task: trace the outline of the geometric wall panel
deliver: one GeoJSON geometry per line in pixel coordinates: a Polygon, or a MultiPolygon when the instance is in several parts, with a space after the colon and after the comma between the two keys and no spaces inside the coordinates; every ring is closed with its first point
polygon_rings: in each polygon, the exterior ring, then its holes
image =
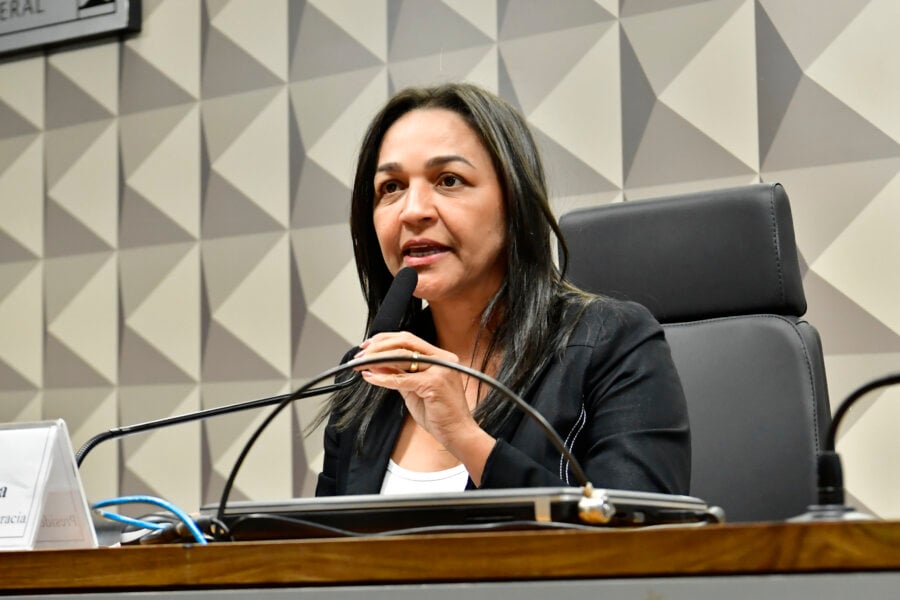
{"type": "Polygon", "coordinates": [[[895,469],[894,448],[896,437],[896,424],[900,418],[900,389],[888,388],[872,394],[867,407],[863,407],[866,416],[842,428],[839,447],[846,474],[845,484],[863,504],[876,514],[894,514],[900,500],[900,477],[895,469]],[[867,485],[873,478],[878,480],[878,486],[867,485]]]}
{"type": "Polygon", "coordinates": [[[614,2],[597,2],[590,0],[573,0],[568,3],[565,10],[559,10],[551,4],[526,0],[499,0],[498,7],[499,38],[504,40],[529,36],[548,32],[573,30],[585,25],[606,21],[614,22],[617,9],[614,2]]]}
{"type": "Polygon", "coordinates": [[[900,238],[897,234],[900,215],[900,174],[898,174],[869,204],[810,267],[831,284],[844,291],[847,296],[894,332],[900,336],[900,313],[897,308],[900,297],[900,268],[885,268],[876,261],[868,260],[871,255],[897,258],[900,254],[900,238]]]}
{"type": "Polygon", "coordinates": [[[44,150],[42,133],[14,137],[7,140],[0,139],[0,213],[4,216],[0,222],[0,263],[38,258],[43,255],[44,241],[44,150]]]}
{"type": "Polygon", "coordinates": [[[317,297],[307,300],[309,313],[318,317],[324,321],[331,324],[331,328],[342,336],[346,342],[353,344],[359,343],[365,332],[364,304],[358,295],[347,294],[345,291],[355,282],[356,276],[355,264],[347,263],[343,269],[336,273],[331,283],[317,297]],[[358,315],[354,318],[349,318],[344,315],[358,315]]]}
{"type": "Polygon", "coordinates": [[[623,18],[623,94],[633,101],[623,105],[623,125],[627,132],[623,144],[625,148],[625,186],[636,188],[652,188],[682,182],[736,179],[750,182],[758,171],[755,92],[754,21],[753,3],[740,1],[700,3],[671,10],[645,13],[623,18]]]}
{"type": "MultiPolygon", "coordinates": [[[[259,438],[242,466],[230,499],[269,499],[290,497],[292,488],[292,463],[290,452],[292,445],[292,416],[290,408],[282,411],[259,438]]],[[[225,481],[235,460],[252,433],[275,407],[266,407],[218,417],[203,424],[203,437],[208,471],[203,493],[205,501],[218,501],[225,481]]],[[[287,393],[288,389],[285,381],[280,383],[267,382],[249,383],[236,382],[224,384],[216,383],[204,384],[202,390],[203,409],[287,393]]]]}
{"type": "Polygon", "coordinates": [[[900,144],[900,115],[896,109],[900,102],[900,52],[893,51],[882,52],[881,40],[888,39],[895,33],[897,24],[900,20],[900,4],[888,0],[879,0],[868,3],[863,9],[820,54],[807,70],[808,75],[861,116],[900,144]],[[870,59],[875,54],[879,54],[879,59],[875,61],[870,59]]]}
{"type": "Polygon", "coordinates": [[[755,171],[685,119],[663,104],[657,102],[651,111],[638,147],[625,179],[626,187],[642,187],[657,186],[684,181],[692,181],[754,175],[755,171]]]}
{"type": "MultiPolygon", "coordinates": [[[[157,68],[131,46],[127,45],[122,50],[122,78],[120,96],[120,111],[122,115],[138,113],[192,102],[197,98],[170,78],[167,73],[157,68]]],[[[186,66],[180,65],[176,72],[181,74],[186,66]]],[[[144,31],[148,30],[145,22],[144,31]]]]}
{"type": "Polygon", "coordinates": [[[618,59],[619,31],[613,22],[590,29],[596,35],[593,47],[584,49],[582,56],[529,114],[531,123],[593,170],[618,187],[622,187],[622,165],[621,146],[618,142],[621,138],[621,101],[619,93],[609,93],[607,89],[616,89],[620,76],[618,59]],[[598,86],[592,90],[591,82],[605,81],[609,86],[598,86]],[[586,114],[594,115],[591,119],[580,118],[586,114]],[[609,140],[603,144],[598,144],[597,140],[609,140]]]}
{"type": "Polygon", "coordinates": [[[900,170],[900,157],[880,160],[835,164],[797,169],[764,171],[765,180],[782,182],[788,190],[801,189],[805,192],[791,201],[797,240],[807,261],[812,263],[879,193],[900,170]]]}
{"type": "MultiPolygon", "coordinates": [[[[312,26],[317,12],[338,26],[346,35],[347,39],[339,38],[337,43],[342,51],[345,43],[358,43],[380,61],[387,61],[387,48],[389,4],[386,0],[372,0],[362,3],[351,0],[310,0],[304,10],[303,16],[292,14],[291,23],[304,23],[309,19],[307,25],[312,26]]],[[[304,43],[304,50],[308,49],[325,53],[329,48],[328,44],[317,45],[310,35],[314,32],[307,30],[294,41],[304,43]]],[[[481,8],[490,7],[491,1],[475,3],[481,8]]],[[[293,56],[293,64],[300,64],[304,59],[298,56],[293,56]]],[[[290,2],[291,10],[303,3],[290,2]]],[[[333,54],[331,58],[339,58],[333,54]]],[[[324,58],[322,55],[315,58],[324,58]]]]}
{"type": "MultiPolygon", "coordinates": [[[[871,0],[846,0],[834,3],[823,11],[819,0],[796,0],[786,3],[781,0],[758,0],[759,7],[773,22],[777,22],[779,31],[788,45],[792,55],[803,70],[809,69],[814,61],[828,48],[833,46],[835,42],[865,8],[873,4],[871,0]],[[814,19],[815,27],[810,26],[814,19]]],[[[872,40],[877,40],[880,36],[872,36],[872,40]]],[[[885,56],[881,56],[879,60],[884,60],[885,56]]],[[[890,2],[880,4],[895,4],[890,2]]]]}
{"type": "Polygon", "coordinates": [[[45,213],[45,256],[62,257],[80,254],[111,251],[117,242],[118,197],[118,165],[116,135],[117,123],[111,118],[48,131],[45,135],[46,194],[45,213]]]}
{"type": "Polygon", "coordinates": [[[496,87],[488,71],[492,67],[496,69],[497,54],[494,44],[489,43],[471,48],[467,48],[392,62],[388,69],[391,91],[397,91],[407,86],[428,85],[447,79],[453,80],[484,81],[485,85],[496,87]]]}
{"type": "Polygon", "coordinates": [[[336,225],[346,226],[350,213],[349,199],[350,191],[344,184],[311,160],[306,160],[302,153],[302,149],[296,148],[298,163],[292,170],[298,178],[297,187],[293,201],[292,228],[314,227],[336,225]],[[321,198],[329,198],[328,202],[322,202],[321,198]]]}
{"type": "MultiPolygon", "coordinates": [[[[115,247],[117,241],[119,181],[117,165],[117,125],[115,121],[104,120],[105,126],[96,137],[78,149],[78,155],[59,176],[56,180],[48,183],[48,217],[55,214],[60,216],[53,221],[59,227],[76,226],[109,249],[115,247]]],[[[52,238],[48,238],[48,245],[56,247],[54,239],[66,239],[62,232],[50,230],[52,238]]],[[[53,133],[51,139],[58,139],[59,135],[65,135],[61,130],[53,133]]]]}
{"type": "MultiPolygon", "coordinates": [[[[111,99],[105,89],[100,91],[106,102],[101,102],[56,66],[53,55],[48,59],[46,79],[47,102],[46,107],[46,128],[60,128],[91,121],[106,119],[114,115],[115,105],[114,97],[111,99]]],[[[114,78],[117,71],[114,62],[105,72],[114,78]]],[[[110,82],[105,82],[104,88],[116,89],[117,81],[114,79],[110,82]]],[[[64,66],[68,66],[68,60],[63,60],[64,66]]]]}
{"type": "Polygon", "coordinates": [[[0,134],[4,137],[14,137],[36,132],[39,129],[30,123],[17,112],[11,108],[5,103],[0,102],[0,134]]]}
{"type": "Polygon", "coordinates": [[[307,299],[314,300],[319,297],[332,282],[335,276],[348,265],[355,266],[352,245],[349,241],[349,228],[345,222],[336,225],[303,228],[292,233],[292,249],[298,267],[303,294],[307,299]],[[336,244],[335,240],[345,239],[349,242],[336,244]],[[323,253],[320,249],[329,247],[329,252],[323,253]]]}
{"type": "Polygon", "coordinates": [[[493,40],[470,21],[444,3],[432,3],[393,1],[389,3],[388,50],[388,59],[392,62],[448,52],[490,44],[493,40]],[[421,28],[441,24],[434,35],[421,36],[421,28]]]}
{"type": "Polygon", "coordinates": [[[217,303],[213,300],[211,315],[212,320],[237,337],[258,356],[285,378],[290,377],[289,276],[289,238],[285,233],[274,243],[269,251],[259,259],[254,267],[231,293],[217,303]]]}
{"type": "Polygon", "coordinates": [[[44,127],[44,102],[39,100],[45,98],[45,60],[43,56],[26,55],[15,60],[4,61],[0,66],[0,138],[9,138],[39,131],[44,127]],[[16,82],[11,86],[9,82],[16,82]]]}
{"type": "Polygon", "coordinates": [[[382,22],[387,14],[383,2],[377,0],[361,4],[355,3],[352,11],[343,10],[339,16],[330,11],[327,15],[312,3],[290,2],[292,20],[290,81],[313,79],[324,76],[367,68],[383,64],[385,60],[385,41],[387,34],[385,30],[368,29],[377,36],[371,40],[368,35],[362,39],[354,38],[346,29],[357,30],[359,23],[377,23],[380,15],[382,22]],[[332,19],[342,17],[340,24],[332,19]]]}
{"type": "MultiPolygon", "coordinates": [[[[180,506],[200,506],[200,425],[196,421],[128,436],[122,440],[123,456],[122,481],[136,491],[156,496],[163,496],[180,506]],[[173,472],[177,473],[179,479],[184,481],[185,485],[172,486],[173,472]]],[[[123,421],[127,423],[143,422],[174,415],[200,410],[200,391],[197,385],[154,385],[150,386],[127,386],[120,389],[120,404],[123,421]]]]}
{"type": "Polygon", "coordinates": [[[497,34],[498,12],[497,2],[489,0],[481,2],[469,2],[466,0],[443,0],[445,4],[490,38],[495,39],[497,34]]]}
{"type": "MultiPolygon", "coordinates": [[[[58,120],[62,114],[69,114],[70,118],[78,116],[73,122],[80,122],[91,120],[86,114],[76,115],[75,109],[79,102],[83,103],[85,110],[101,113],[103,118],[118,114],[119,88],[119,50],[114,44],[88,46],[63,52],[56,52],[48,56],[46,92],[54,98],[48,98],[47,114],[58,120]],[[66,84],[76,86],[84,98],[78,98],[78,93],[66,94],[55,88],[51,80],[59,77],[61,86],[66,84]],[[54,106],[58,102],[61,106],[54,106]]],[[[48,121],[47,127],[56,127],[48,121]]]]}
{"type": "Polygon", "coordinates": [[[152,150],[146,153],[139,162],[129,169],[125,181],[129,191],[133,191],[135,199],[139,198],[181,230],[181,238],[200,238],[200,207],[199,203],[201,170],[199,152],[200,122],[200,110],[196,104],[188,109],[183,118],[174,125],[152,150]]]}
{"type": "MultiPolygon", "coordinates": [[[[387,75],[384,69],[378,69],[372,78],[346,106],[344,111],[332,121],[324,133],[313,143],[304,142],[307,158],[313,160],[349,188],[352,182],[356,151],[363,132],[377,109],[387,99],[387,75]]],[[[303,127],[301,123],[301,140],[303,136],[303,127]]]]}
{"type": "Polygon", "coordinates": [[[8,423],[22,421],[36,421],[41,420],[42,397],[43,393],[39,391],[32,390],[30,391],[0,391],[0,422],[8,423]]]}
{"type": "Polygon", "coordinates": [[[270,104],[280,91],[280,87],[269,87],[227,96],[212,98],[204,98],[201,103],[203,133],[210,161],[215,162],[231,145],[252,122],[263,109],[270,104]]]}
{"type": "MultiPolygon", "coordinates": [[[[108,386],[102,387],[86,387],[59,389],[47,389],[43,392],[41,411],[37,418],[32,417],[24,420],[54,419],[61,418],[65,421],[75,449],[79,448],[84,441],[98,433],[118,424],[119,404],[119,389],[108,386]]],[[[97,445],[86,457],[79,470],[81,474],[86,495],[92,501],[121,495],[121,481],[116,466],[118,459],[118,445],[114,440],[97,445]]],[[[146,506],[142,512],[146,513],[146,506]]]]}
{"type": "MultiPolygon", "coordinates": [[[[278,85],[283,82],[283,78],[273,73],[271,64],[267,66],[258,60],[258,52],[255,56],[249,53],[231,38],[215,27],[209,27],[204,52],[208,59],[204,62],[202,80],[202,93],[204,97],[209,98],[231,95],[278,85]]],[[[272,31],[272,39],[286,38],[286,29],[280,36],[277,29],[272,31]]],[[[281,68],[275,64],[276,69],[281,68]]],[[[272,44],[277,48],[278,44],[272,44]]]]}
{"type": "Polygon", "coordinates": [[[292,111],[296,118],[301,140],[305,148],[310,148],[320,141],[332,127],[336,120],[347,111],[348,106],[376,79],[384,73],[383,65],[357,70],[351,72],[295,82],[290,85],[292,111]]]}
{"type": "MultiPolygon", "coordinates": [[[[900,365],[900,283],[896,267],[900,154],[900,56],[895,49],[900,7],[894,0],[791,0],[571,0],[561,3],[526,0],[271,0],[145,0],[140,33],[6,59],[0,68],[0,421],[66,418],[75,446],[108,427],[286,392],[331,366],[364,335],[366,317],[349,240],[349,202],[357,151],[366,126],[390,93],[406,85],[464,79],[494,90],[524,112],[544,157],[553,211],[759,181],[782,181],[791,198],[810,317],[822,335],[833,405],[857,386],[900,365]]],[[[108,443],[95,450],[82,470],[89,498],[144,492],[167,497],[193,511],[201,501],[216,501],[232,462],[265,410],[257,410],[108,443]]],[[[234,498],[311,495],[322,456],[321,431],[306,432],[321,399],[292,406],[272,424],[242,469],[234,498]]],[[[896,407],[893,390],[866,402],[851,414],[840,441],[851,498],[883,516],[899,518],[897,481],[880,481],[878,457],[900,454],[900,445],[886,429],[896,407]]]]}
{"type": "Polygon", "coordinates": [[[814,271],[810,271],[804,281],[805,292],[817,301],[808,313],[810,321],[816,323],[818,331],[827,344],[826,350],[832,354],[846,356],[851,355],[900,354],[900,335],[843,292],[814,271]],[[841,315],[841,319],[835,319],[832,315],[841,315]]]}
{"type": "Polygon", "coordinates": [[[759,161],[756,83],[756,57],[753,51],[754,27],[754,7],[752,2],[743,2],[666,86],[659,96],[660,100],[753,170],[758,171],[759,161]]]}
{"type": "Polygon", "coordinates": [[[203,378],[215,381],[242,379],[269,379],[290,377],[290,265],[288,236],[282,233],[230,238],[205,242],[203,248],[204,292],[208,310],[204,327],[206,334],[203,368],[203,378]]]}
{"type": "Polygon", "coordinates": [[[866,120],[811,79],[803,77],[799,82],[793,96],[782,117],[780,125],[762,162],[763,169],[773,170],[886,158],[900,156],[900,144],[866,120]]]}
{"type": "MultiPolygon", "coordinates": [[[[624,13],[621,21],[623,29],[636,50],[644,71],[655,94],[663,94],[666,89],[696,57],[702,54],[716,35],[729,30],[728,24],[737,12],[745,12],[754,5],[747,0],[727,0],[714,2],[692,2],[669,10],[649,11],[634,15],[624,13]]],[[[745,52],[753,52],[753,45],[740,44],[745,52]]],[[[740,74],[742,65],[735,65],[734,74],[740,74]]]]}
{"type": "MultiPolygon", "coordinates": [[[[233,41],[235,45],[269,71],[282,82],[286,80],[288,63],[287,30],[287,0],[273,1],[262,3],[252,0],[231,0],[210,18],[210,38],[214,32],[219,32],[224,36],[233,41]]],[[[212,58],[212,54],[208,52],[207,57],[212,58]]]]}
{"type": "Polygon", "coordinates": [[[283,227],[288,227],[289,204],[288,145],[288,96],[285,88],[267,105],[262,108],[251,123],[235,138],[224,152],[211,161],[212,171],[241,193],[248,200],[283,227]]]}
{"type": "Polygon", "coordinates": [[[499,44],[500,54],[510,85],[510,89],[500,89],[504,93],[508,93],[525,115],[530,115],[556,87],[560,82],[595,46],[615,25],[603,19],[591,24],[586,24],[573,30],[554,31],[509,39],[501,39],[499,44]],[[547,53],[546,48],[555,48],[554,53],[547,53]]]}
{"type": "Polygon", "coordinates": [[[47,302],[46,307],[46,379],[49,387],[89,387],[101,385],[114,385],[117,381],[118,283],[115,253],[103,253],[75,257],[59,258],[47,261],[46,268],[47,302]],[[74,286],[56,285],[62,277],[70,278],[74,286]]]}
{"type": "Polygon", "coordinates": [[[43,383],[43,340],[39,333],[43,327],[43,268],[39,261],[27,261],[14,263],[0,263],[0,321],[3,325],[2,335],[5,341],[0,346],[0,390],[39,390],[43,383]]]}
{"type": "MultiPolygon", "coordinates": [[[[140,35],[130,37],[123,45],[125,50],[124,57],[135,61],[133,69],[143,75],[123,84],[121,91],[130,94],[141,90],[142,95],[129,95],[137,102],[128,112],[176,104],[180,95],[182,102],[200,97],[202,11],[206,3],[200,0],[164,1],[151,2],[144,12],[140,35]],[[166,86],[162,89],[147,84],[154,82],[148,77],[153,77],[156,83],[166,86]],[[143,107],[137,103],[146,103],[143,107]]],[[[128,76],[131,69],[125,68],[122,77],[128,76]]]]}
{"type": "Polygon", "coordinates": [[[122,316],[121,376],[123,384],[183,382],[195,382],[200,380],[200,251],[197,243],[174,244],[120,252],[122,316]]]}

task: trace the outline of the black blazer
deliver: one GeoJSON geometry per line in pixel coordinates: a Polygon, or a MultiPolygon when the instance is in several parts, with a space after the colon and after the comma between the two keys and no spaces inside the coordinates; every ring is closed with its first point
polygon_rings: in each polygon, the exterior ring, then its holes
{"type": "MultiPolygon", "coordinates": [[[[583,312],[561,356],[554,357],[523,397],[549,421],[575,456],[595,487],[683,494],[689,493],[690,467],[690,436],[685,398],[661,327],[643,305],[603,298],[583,312]]],[[[396,392],[396,402],[387,401],[371,423],[362,452],[356,452],[354,428],[338,432],[329,421],[324,434],[325,459],[316,487],[316,496],[378,493],[403,420],[405,408],[402,400],[396,392]]],[[[518,414],[496,434],[497,442],[485,465],[481,488],[498,488],[579,485],[561,454],[531,419],[518,414]]]]}

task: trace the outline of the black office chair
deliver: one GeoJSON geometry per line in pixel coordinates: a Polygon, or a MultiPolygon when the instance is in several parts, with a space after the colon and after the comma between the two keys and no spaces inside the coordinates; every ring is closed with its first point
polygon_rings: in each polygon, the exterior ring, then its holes
{"type": "Polygon", "coordinates": [[[728,521],[782,520],[799,514],[816,501],[816,454],[824,442],[830,415],[820,338],[814,328],[802,319],[806,307],[788,197],[780,184],[759,184],[744,187],[606,205],[572,212],[559,219],[569,250],[568,278],[582,289],[645,304],[662,323],[687,396],[692,433],[692,465],[691,494],[723,508],[728,521]]]}

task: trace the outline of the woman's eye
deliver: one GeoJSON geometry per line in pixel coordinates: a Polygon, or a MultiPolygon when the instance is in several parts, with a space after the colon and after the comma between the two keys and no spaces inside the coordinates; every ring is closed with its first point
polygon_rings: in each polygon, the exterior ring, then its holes
{"type": "Polygon", "coordinates": [[[381,185],[380,190],[381,195],[387,195],[392,194],[400,190],[399,182],[393,181],[388,181],[381,185]]]}
{"type": "Polygon", "coordinates": [[[445,174],[440,179],[440,184],[445,187],[456,187],[462,184],[462,180],[458,176],[451,174],[445,174]]]}

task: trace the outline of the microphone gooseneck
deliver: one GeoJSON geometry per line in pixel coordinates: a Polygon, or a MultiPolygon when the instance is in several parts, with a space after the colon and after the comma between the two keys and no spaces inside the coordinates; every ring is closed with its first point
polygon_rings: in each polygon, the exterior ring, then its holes
{"type": "MultiPolygon", "coordinates": [[[[498,390],[535,421],[569,464],[574,476],[583,488],[585,496],[580,509],[585,518],[599,521],[610,517],[603,513],[603,503],[592,498],[593,488],[581,466],[559,435],[542,415],[501,382],[477,370],[461,365],[429,357],[419,356],[418,362],[445,367],[464,373],[498,390]]],[[[291,396],[282,401],[262,422],[247,441],[235,462],[224,486],[217,511],[217,517],[221,523],[224,518],[229,496],[239,471],[250,450],[265,429],[285,407],[295,400],[304,397],[310,387],[322,380],[336,376],[342,372],[360,366],[406,360],[407,355],[396,355],[373,359],[364,357],[347,362],[326,371],[301,387],[291,396]]],[[[399,329],[417,283],[418,275],[414,269],[406,268],[399,271],[386,295],[370,328],[369,336],[399,329]]]]}
{"type": "MultiPolygon", "coordinates": [[[[332,393],[348,387],[354,380],[349,377],[332,384],[314,389],[308,389],[300,396],[291,393],[218,407],[126,426],[115,427],[94,436],[81,446],[75,454],[76,464],[79,468],[87,454],[95,447],[102,442],[146,431],[254,408],[275,405],[290,398],[297,399],[332,393]]],[[[399,329],[407,307],[417,284],[418,274],[414,269],[407,267],[400,270],[394,279],[372,323],[369,335],[399,329]]],[[[358,348],[350,352],[351,357],[358,348]]]]}
{"type": "MultiPolygon", "coordinates": [[[[80,467],[87,454],[95,447],[105,441],[159,428],[165,427],[254,408],[274,405],[293,395],[289,393],[276,396],[221,406],[190,413],[183,414],[125,426],[111,428],[92,437],[79,448],[75,455],[76,465],[80,467]]],[[[349,379],[330,385],[306,391],[303,397],[310,397],[335,392],[348,386],[353,381],[349,379]]]]}
{"type": "Polygon", "coordinates": [[[830,425],[826,442],[826,451],[835,451],[836,437],[837,431],[844,417],[847,413],[851,406],[868,393],[877,389],[893,385],[900,383],[900,373],[895,373],[871,381],[858,388],[845,399],[838,408],[833,417],[830,425]]]}
{"type": "MultiPolygon", "coordinates": [[[[537,423],[548,438],[569,464],[573,475],[582,487],[584,494],[584,504],[579,506],[587,518],[602,519],[602,502],[592,503],[593,487],[582,467],[561,438],[544,416],[501,382],[473,368],[431,357],[419,356],[418,362],[444,367],[466,374],[498,390],[537,423]]],[[[286,399],[274,409],[258,427],[248,440],[234,464],[225,485],[217,510],[217,519],[223,523],[231,489],[241,466],[253,445],[265,429],[285,407],[295,400],[303,397],[308,388],[345,370],[368,365],[395,362],[408,360],[408,355],[397,355],[374,358],[362,357],[334,367],[322,373],[298,389],[293,396],[286,399]]]]}
{"type": "MultiPolygon", "coordinates": [[[[399,271],[393,280],[370,326],[368,337],[380,333],[399,330],[418,281],[418,273],[412,267],[405,267],[399,271]]],[[[224,514],[225,506],[239,469],[254,443],[271,421],[289,404],[295,400],[307,397],[312,386],[319,382],[348,370],[355,361],[349,361],[329,370],[306,384],[293,393],[283,397],[278,405],[258,427],[245,444],[234,464],[231,472],[224,486],[218,511],[220,515],[224,514]]],[[[340,380],[338,384],[344,388],[355,380],[349,377],[340,380]]],[[[358,350],[357,346],[348,353],[351,357],[358,350]]]]}
{"type": "Polygon", "coordinates": [[[835,448],[837,432],[843,419],[853,405],[866,394],[877,389],[900,383],[900,374],[892,374],[870,381],[852,392],[839,406],[833,417],[828,430],[824,450],[817,456],[817,504],[810,506],[807,512],[791,520],[796,521],[858,520],[873,519],[870,515],[865,514],[845,505],[845,492],[841,459],[835,448]]]}

